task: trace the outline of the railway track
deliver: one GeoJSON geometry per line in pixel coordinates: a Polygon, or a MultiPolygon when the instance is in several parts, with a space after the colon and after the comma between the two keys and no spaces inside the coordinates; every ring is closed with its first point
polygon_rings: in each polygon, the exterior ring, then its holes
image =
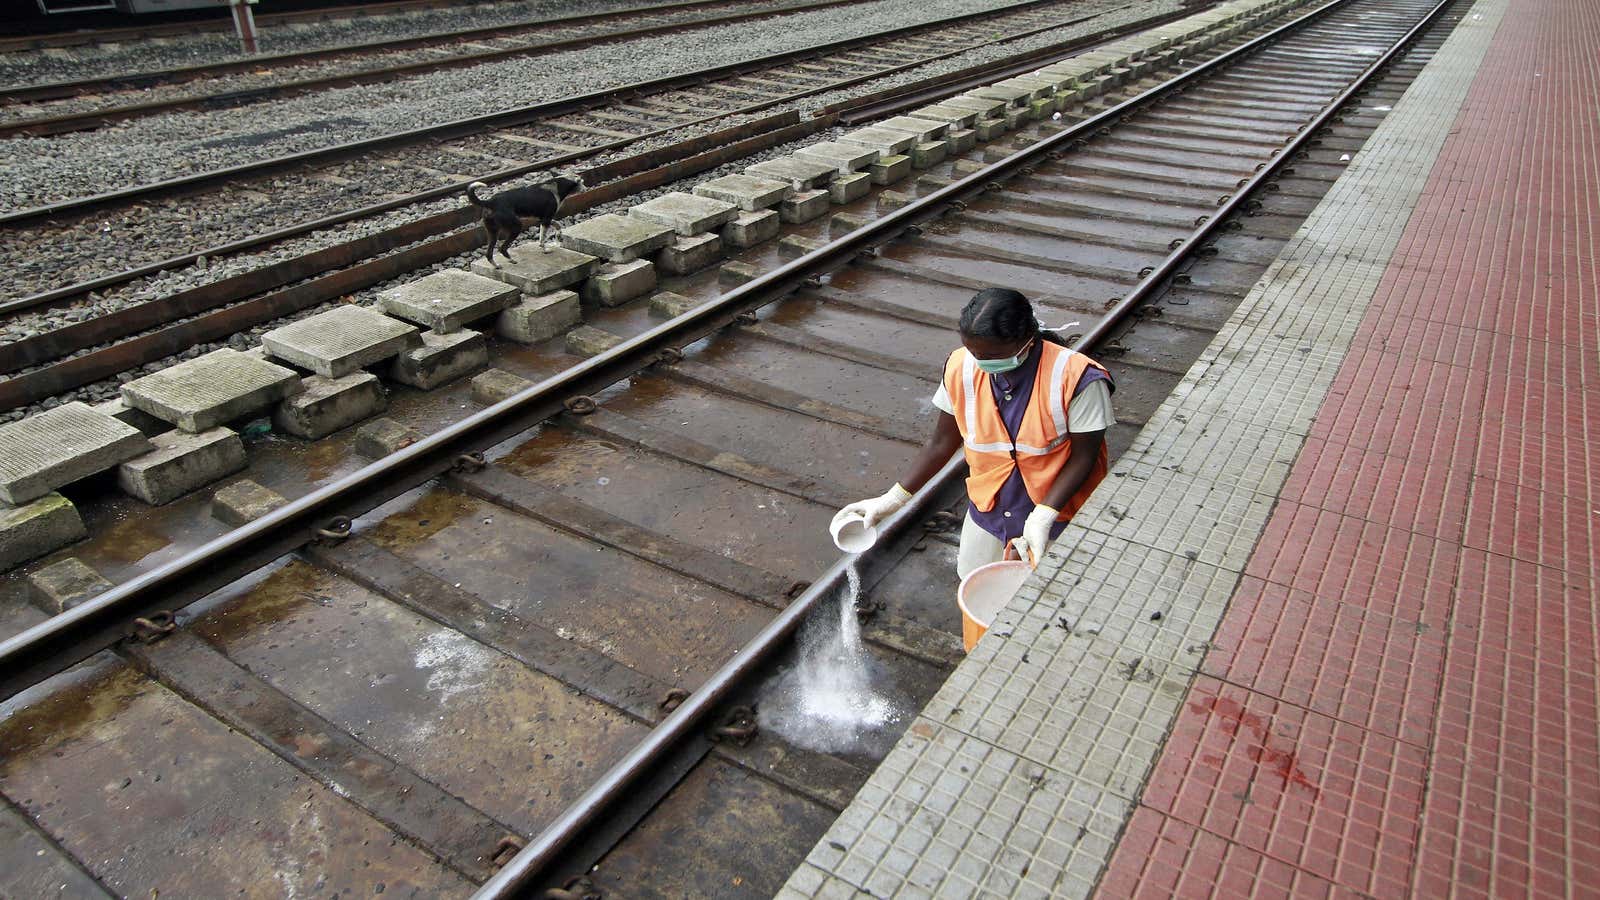
{"type": "MultiPolygon", "coordinates": [[[[232,33],[234,27],[229,16],[213,11],[204,20],[175,22],[141,22],[123,27],[93,28],[87,19],[78,27],[53,32],[45,31],[0,37],[0,54],[40,49],[49,49],[174,37],[192,34],[198,31],[224,33],[232,33]]],[[[384,2],[291,11],[258,13],[255,18],[258,28],[264,29],[278,26],[345,19],[363,19],[400,14],[459,3],[443,3],[439,0],[390,0],[384,2]]],[[[117,13],[119,19],[126,21],[125,14],[117,13]]],[[[108,21],[97,17],[93,21],[108,21]]]]}
{"type": "MultiPolygon", "coordinates": [[[[483,151],[461,150],[446,166],[500,165],[494,173],[444,175],[429,166],[417,176],[424,189],[328,215],[345,204],[337,182],[317,181],[320,198],[282,202],[288,216],[311,217],[223,245],[194,248],[53,290],[0,301],[0,315],[52,309],[89,300],[75,325],[29,328],[32,334],[6,344],[11,352],[1,361],[0,410],[12,409],[158,359],[199,342],[224,338],[241,328],[342,296],[358,288],[463,251],[473,239],[471,211],[458,207],[297,257],[146,303],[138,294],[123,303],[99,293],[120,288],[133,294],[139,279],[248,251],[260,253],[273,246],[317,232],[444,198],[454,199],[470,180],[502,181],[628,149],[639,141],[658,140],[684,127],[744,121],[749,123],[640,154],[644,164],[670,163],[735,139],[770,144],[827,126],[835,106],[806,122],[795,115],[751,119],[779,104],[856,85],[969,50],[939,47],[909,60],[896,53],[878,64],[848,63],[834,77],[818,78],[818,63],[792,62],[801,76],[793,92],[775,97],[771,73],[760,74],[755,96],[711,102],[692,89],[664,92],[642,100],[623,90],[592,99],[544,104],[545,140],[526,128],[504,128],[490,136],[472,133],[459,144],[483,151]],[[245,322],[236,306],[249,298],[287,290],[294,285],[293,301],[261,303],[262,312],[245,322]],[[608,135],[584,123],[592,103],[608,102],[624,115],[606,120],[608,135]],[[403,258],[371,259],[424,238],[447,235],[429,251],[415,249],[403,258]],[[348,267],[370,258],[369,274],[353,280],[348,267]],[[319,289],[296,283],[329,272],[319,289]],[[509,160],[509,153],[535,153],[535,161],[509,160]],[[190,317],[218,309],[212,319],[197,322],[190,317]],[[589,140],[587,148],[559,142],[564,141],[589,140]],[[181,331],[162,330],[188,318],[181,331]],[[567,120],[579,131],[559,132],[567,120]],[[624,135],[618,128],[650,128],[624,135]]],[[[989,37],[994,44],[1068,25],[1081,36],[1020,55],[1023,62],[1036,65],[1062,58],[1113,37],[1172,19],[1172,13],[1093,31],[1094,15],[1070,16],[1025,10],[1020,30],[989,37]],[[1036,15],[1046,15],[1050,24],[1040,25],[1036,15]]],[[[217,191],[155,207],[144,204],[161,191],[140,189],[124,193],[139,205],[130,226],[155,235],[185,227],[188,202],[236,204],[241,215],[260,215],[263,195],[247,181],[227,179],[217,191]]],[[[95,266],[110,239],[99,215],[67,224],[95,266]]],[[[623,163],[592,170],[590,181],[639,171],[623,163]]],[[[369,181],[395,158],[351,164],[369,181]]],[[[38,229],[39,238],[61,246],[60,219],[38,229]]],[[[744,68],[734,66],[719,83],[738,87],[744,68]]],[[[577,197],[577,211],[615,192],[577,197]]],[[[136,253],[156,256],[167,243],[156,239],[136,253]]],[[[939,76],[925,83],[946,84],[953,76],[939,76]]],[[[390,171],[381,176],[392,181],[405,175],[390,171]]],[[[849,54],[859,41],[838,48],[849,54]]],[[[11,327],[30,321],[12,316],[11,327]]]]}
{"type": "MultiPolygon", "coordinates": [[[[465,159],[445,157],[414,161],[409,171],[387,174],[436,184],[458,167],[500,160],[532,163],[527,146],[569,149],[640,136],[670,123],[679,126],[704,119],[703,110],[724,114],[755,111],[927,64],[973,48],[1032,36],[1080,18],[1074,3],[1061,0],[1019,0],[995,10],[959,15],[796,51],[782,52],[464,119],[441,122],[299,152],[259,158],[246,163],[138,184],[98,194],[72,197],[0,213],[0,225],[14,227],[58,221],[69,215],[113,215],[134,203],[153,203],[176,195],[195,203],[197,191],[235,183],[247,188],[253,179],[294,167],[325,166],[357,156],[366,158],[395,149],[493,133],[500,141],[491,151],[481,147],[465,159]],[[616,109],[625,98],[641,102],[643,109],[616,109]],[[542,131],[518,130],[537,125],[542,131]]],[[[376,173],[333,173],[349,182],[376,173]]],[[[392,167],[400,161],[385,158],[378,161],[392,167]]],[[[207,197],[208,204],[227,200],[207,197]]]]}
{"type": "MultiPolygon", "coordinates": [[[[1071,128],[1031,127],[982,151],[995,162],[932,169],[913,196],[877,194],[843,210],[864,220],[802,226],[790,238],[835,239],[784,265],[768,244],[736,260],[766,273],[730,291],[716,271],[662,285],[702,304],[662,325],[637,304],[590,314],[586,327],[624,340],[575,366],[556,343],[501,361],[542,383],[373,465],[339,478],[336,448],[279,454],[306,496],[244,528],[152,549],[155,567],[130,561],[132,535],[177,531],[163,509],[76,552],[120,586],[0,645],[0,825],[24,859],[4,877],[62,879],[123,893],[214,894],[231,888],[437,894],[558,886],[583,873],[607,896],[770,896],[861,782],[889,738],[831,753],[806,746],[808,737],[765,726],[745,745],[793,629],[846,580],[823,526],[838,502],[875,491],[913,452],[958,309],[975,283],[1009,282],[1042,299],[1048,322],[1081,317],[1080,346],[1109,363],[1118,383],[1113,449],[1121,451],[1448,32],[1454,13],[1448,5],[1342,0],[1173,73],[1149,73],[1130,100],[1068,110],[1071,128]],[[119,640],[136,615],[149,642],[119,640]]],[[[909,710],[931,694],[955,658],[951,535],[921,528],[937,510],[959,510],[956,465],[892,524],[886,546],[858,561],[872,612],[865,628],[881,685],[909,710]]],[[[0,621],[14,631],[43,617],[13,604],[0,621]]]]}
{"type": "Polygon", "coordinates": [[[599,13],[575,15],[278,54],[157,71],[133,73],[0,89],[0,137],[42,136],[94,129],[114,122],[183,110],[210,110],[288,97],[303,93],[353,85],[378,83],[444,69],[466,67],[504,59],[544,54],[849,4],[858,0],[808,0],[798,3],[740,4],[731,12],[725,0],[695,0],[599,13]]]}

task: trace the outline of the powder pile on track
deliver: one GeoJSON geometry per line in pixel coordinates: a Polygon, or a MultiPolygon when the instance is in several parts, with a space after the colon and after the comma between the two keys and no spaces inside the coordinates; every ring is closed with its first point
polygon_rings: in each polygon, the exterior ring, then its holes
{"type": "Polygon", "coordinates": [[[760,726],[797,745],[821,752],[867,751],[875,747],[886,751],[899,729],[889,730],[903,718],[902,704],[874,687],[881,668],[863,648],[855,607],[860,594],[860,575],[853,566],[848,570],[849,588],[838,604],[836,617],[824,609],[807,621],[800,632],[798,660],[771,684],[758,704],[760,726]]]}

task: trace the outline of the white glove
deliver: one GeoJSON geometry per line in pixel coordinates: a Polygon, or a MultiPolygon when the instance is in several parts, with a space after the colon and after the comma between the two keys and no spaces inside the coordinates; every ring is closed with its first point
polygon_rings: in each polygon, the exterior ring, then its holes
{"type": "Polygon", "coordinates": [[[881,496],[849,504],[839,511],[833,519],[835,524],[846,518],[861,517],[869,528],[875,528],[880,521],[900,510],[913,495],[896,483],[890,490],[881,496]]]}
{"type": "Polygon", "coordinates": [[[1040,503],[1029,515],[1025,521],[1019,548],[1022,557],[1035,567],[1042,559],[1051,539],[1050,533],[1060,511],[1040,503]]]}

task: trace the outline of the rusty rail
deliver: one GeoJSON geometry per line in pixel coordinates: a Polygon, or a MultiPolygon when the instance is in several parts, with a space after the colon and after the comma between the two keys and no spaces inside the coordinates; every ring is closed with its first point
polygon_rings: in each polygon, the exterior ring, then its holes
{"type": "MultiPolygon", "coordinates": [[[[0,137],[41,136],[92,129],[113,122],[164,112],[191,109],[212,109],[231,104],[283,97],[314,90],[388,81],[395,78],[523,56],[553,52],[759,18],[808,11],[859,2],[855,0],[810,0],[793,5],[607,31],[526,44],[516,47],[460,54],[440,59],[378,67],[337,75],[309,78],[271,85],[0,123],[0,137]]],[[[421,36],[193,66],[169,70],[0,89],[0,103],[36,102],[107,90],[126,90],[258,70],[266,64],[297,65],[318,60],[343,58],[353,54],[388,52],[492,36],[509,31],[580,24],[588,20],[613,20],[635,15],[677,11],[681,9],[722,5],[726,0],[693,0],[681,3],[637,7],[601,14],[576,15],[500,26],[487,26],[421,36]]]]}
{"type": "MultiPolygon", "coordinates": [[[[44,32],[0,38],[0,52],[11,52],[190,34],[197,30],[231,32],[234,28],[231,18],[214,17],[208,19],[177,22],[145,23],[118,28],[90,28],[86,26],[67,31],[44,32]]],[[[441,0],[388,0],[384,2],[285,12],[266,13],[255,16],[257,25],[341,19],[368,18],[396,11],[447,5],[441,0]]],[[[487,0],[457,0],[453,5],[468,5],[487,0]]]]}
{"type": "MultiPolygon", "coordinates": [[[[268,274],[281,285],[312,275],[305,268],[348,266],[312,280],[282,288],[182,322],[161,327],[175,317],[210,310],[261,291],[258,271],[211,285],[178,294],[182,307],[149,309],[157,304],[144,304],[8,345],[27,349],[30,359],[58,335],[68,334],[76,344],[107,332],[159,329],[116,344],[0,381],[0,410],[15,408],[165,357],[202,342],[220,340],[242,330],[336,298],[482,246],[471,208],[434,215],[390,230],[274,266],[268,274]],[[442,233],[447,232],[401,252],[356,262],[362,256],[442,233]]],[[[674,146],[672,154],[648,153],[586,171],[586,176],[621,179],[572,197],[574,213],[700,172],[785,142],[801,139],[833,123],[827,118],[798,123],[794,113],[774,117],[791,123],[777,128],[738,126],[674,146]]]]}
{"type": "MultiPolygon", "coordinates": [[[[550,116],[587,110],[636,94],[695,86],[707,80],[722,78],[870,44],[909,34],[1017,12],[1056,3],[1061,0],[1021,0],[999,8],[951,16],[925,23],[894,28],[864,36],[712,66],[690,72],[641,81],[589,93],[318,148],[194,174],[0,214],[0,226],[43,221],[67,214],[79,214],[136,199],[156,197],[219,184],[232,179],[257,176],[304,164],[340,159],[380,149],[434,139],[461,137],[491,129],[525,124],[550,116]]],[[[768,105],[790,101],[791,96],[768,105]]]]}

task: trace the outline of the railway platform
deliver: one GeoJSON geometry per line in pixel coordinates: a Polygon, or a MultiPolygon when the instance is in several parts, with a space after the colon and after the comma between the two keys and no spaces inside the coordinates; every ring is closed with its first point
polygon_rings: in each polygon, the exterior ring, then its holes
{"type": "Polygon", "coordinates": [[[1596,639],[1600,375],[1600,215],[1600,9],[1552,0],[1479,0],[1154,417],[1016,599],[930,703],[783,889],[781,896],[1577,896],[1600,881],[1600,709],[1596,639]]]}

